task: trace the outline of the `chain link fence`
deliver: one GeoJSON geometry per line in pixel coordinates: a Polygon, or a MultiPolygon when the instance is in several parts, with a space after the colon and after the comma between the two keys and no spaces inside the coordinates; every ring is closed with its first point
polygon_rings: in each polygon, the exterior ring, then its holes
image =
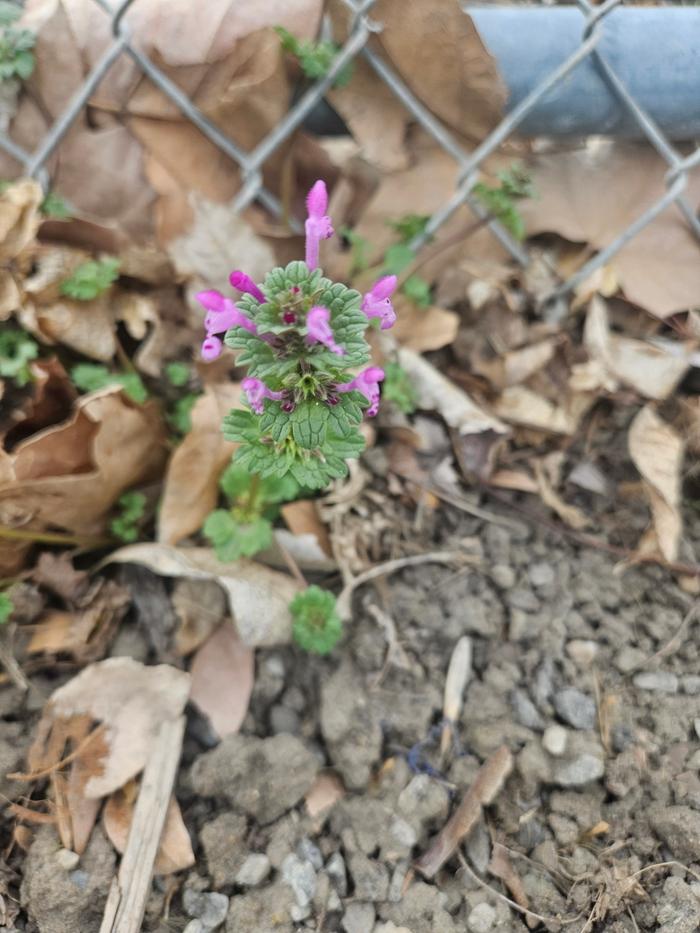
{"type": "MultiPolygon", "coordinates": [[[[111,21],[112,41],[69,104],[33,153],[20,148],[7,134],[0,134],[0,147],[23,166],[25,175],[36,178],[48,189],[47,162],[119,56],[131,56],[146,75],[203,134],[240,168],[243,184],[234,201],[234,209],[241,210],[255,200],[278,217],[283,213],[280,201],[263,183],[262,168],[268,158],[288,139],[319,103],[345,66],[358,56],[364,57],[378,77],[388,87],[422,127],[457,162],[459,173],[456,188],[449,200],[432,215],[424,231],[410,245],[417,250],[465,203],[481,219],[488,217],[484,207],[472,192],[483,162],[515,131],[542,99],[568,77],[579,64],[590,57],[609,89],[638,125],[641,133],[667,163],[666,191],[612,241],[546,297],[553,302],[563,297],[605,264],[670,205],[675,205],[700,240],[700,220],[684,195],[689,171],[700,164],[700,147],[690,155],[682,155],[630,92],[600,49],[608,15],[621,5],[621,0],[607,0],[596,7],[586,0],[577,0],[576,7],[582,12],[584,25],[579,47],[523,98],[473,151],[467,151],[447,128],[419,100],[388,62],[368,44],[372,35],[382,30],[382,24],[371,17],[375,0],[344,0],[352,20],[347,38],[327,73],[307,89],[266,137],[251,151],[245,151],[209,120],[151,59],[132,44],[125,14],[139,0],[124,0],[115,9],[105,0],[94,0],[111,21]]],[[[489,221],[488,228],[519,264],[528,265],[527,250],[496,220],[489,221]]]]}

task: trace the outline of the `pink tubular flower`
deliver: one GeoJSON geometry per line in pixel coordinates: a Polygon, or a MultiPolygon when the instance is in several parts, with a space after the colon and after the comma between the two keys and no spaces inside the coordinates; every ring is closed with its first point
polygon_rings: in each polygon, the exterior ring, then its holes
{"type": "Polygon", "coordinates": [[[381,330],[388,329],[396,322],[396,314],[392,304],[391,296],[397,286],[397,278],[394,274],[379,279],[363,297],[361,308],[368,318],[379,317],[381,321],[381,330]]]}
{"type": "Polygon", "coordinates": [[[209,335],[202,344],[201,351],[202,360],[203,359],[208,362],[218,358],[222,351],[223,345],[221,340],[215,336],[209,335]]]}
{"type": "Polygon", "coordinates": [[[369,400],[370,405],[366,412],[367,417],[374,417],[378,412],[380,396],[379,384],[385,377],[384,370],[379,367],[371,366],[361,372],[347,383],[341,384],[335,386],[336,391],[341,392],[347,392],[352,390],[356,390],[362,393],[369,400]]]}
{"type": "Polygon", "coordinates": [[[262,414],[264,410],[263,400],[267,398],[275,400],[280,400],[284,397],[284,393],[270,390],[262,381],[252,377],[248,377],[242,380],[241,386],[246,395],[252,410],[257,414],[262,414]]]}
{"type": "Polygon", "coordinates": [[[206,290],[198,293],[195,297],[206,310],[205,325],[207,337],[202,346],[202,358],[208,361],[214,360],[220,355],[223,345],[220,339],[213,336],[224,332],[233,326],[240,326],[253,333],[257,333],[257,328],[253,321],[240,311],[231,300],[215,290],[206,290]]]}
{"type": "Polygon", "coordinates": [[[324,345],[334,353],[341,356],[345,355],[346,350],[335,343],[333,332],[329,323],[330,317],[330,310],[322,306],[314,306],[309,311],[306,318],[308,332],[306,340],[311,343],[317,342],[324,345]]]}
{"type": "Polygon", "coordinates": [[[229,277],[229,281],[233,287],[242,292],[249,294],[261,303],[265,303],[265,297],[263,293],[248,275],[239,270],[234,270],[229,277]]]}
{"type": "Polygon", "coordinates": [[[306,200],[308,217],[305,223],[306,241],[306,264],[310,270],[317,268],[319,260],[319,245],[321,239],[326,239],[332,236],[334,232],[331,219],[326,213],[328,202],[327,188],[322,180],[317,180],[309,192],[306,200]]]}

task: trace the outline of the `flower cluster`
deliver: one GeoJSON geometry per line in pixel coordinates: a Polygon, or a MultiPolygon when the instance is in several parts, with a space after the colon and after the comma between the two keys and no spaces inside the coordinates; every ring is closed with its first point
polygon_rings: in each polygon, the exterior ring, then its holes
{"type": "Polygon", "coordinates": [[[375,318],[382,330],[392,326],[396,318],[391,298],[397,283],[396,276],[383,276],[365,295],[324,277],[319,266],[320,243],[334,234],[331,218],[327,215],[328,196],[324,182],[318,180],[308,193],[305,262],[298,261],[273,269],[259,286],[244,272],[233,271],[229,283],[241,294],[234,300],[210,289],[196,296],[206,311],[205,324],[207,336],[201,348],[204,360],[216,359],[224,344],[240,351],[238,362],[249,370],[242,384],[250,410],[233,409],[224,420],[224,436],[239,443],[235,462],[260,476],[283,476],[289,473],[304,487],[319,488],[347,472],[346,458],[358,456],[365,444],[358,427],[364,413],[371,417],[377,414],[384,371],[378,366],[368,366],[370,354],[364,331],[375,318]]]}

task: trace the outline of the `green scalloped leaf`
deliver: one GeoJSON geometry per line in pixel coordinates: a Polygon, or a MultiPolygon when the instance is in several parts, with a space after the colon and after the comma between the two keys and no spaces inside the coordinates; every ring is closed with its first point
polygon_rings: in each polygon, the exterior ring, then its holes
{"type": "Polygon", "coordinates": [[[289,416],[292,436],[295,442],[306,449],[314,449],[322,446],[327,433],[330,410],[328,405],[314,400],[298,404],[289,416]]]}

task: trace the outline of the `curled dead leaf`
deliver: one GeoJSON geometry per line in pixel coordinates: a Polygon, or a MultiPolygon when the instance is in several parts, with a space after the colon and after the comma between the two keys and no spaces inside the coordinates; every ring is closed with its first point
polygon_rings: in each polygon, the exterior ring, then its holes
{"type": "Polygon", "coordinates": [[[214,730],[221,739],[238,732],[245,718],[254,682],[254,651],[242,643],[234,626],[225,621],[195,653],[191,667],[191,700],[209,719],[214,730]]]}
{"type": "Polygon", "coordinates": [[[287,643],[291,637],[291,620],[288,604],[301,587],[288,576],[252,561],[243,559],[225,564],[217,560],[207,548],[177,548],[159,544],[144,543],[123,547],[109,556],[108,562],[143,564],[157,574],[178,578],[205,579],[215,580],[225,591],[229,602],[230,611],[242,640],[248,646],[265,646],[287,643]]]}
{"type": "Polygon", "coordinates": [[[681,474],[684,452],[684,441],[669,424],[662,420],[651,406],[647,405],[636,415],[629,429],[628,442],[631,459],[643,478],[645,490],[651,506],[656,543],[660,552],[668,562],[677,559],[683,525],[681,511],[681,474]]]}

